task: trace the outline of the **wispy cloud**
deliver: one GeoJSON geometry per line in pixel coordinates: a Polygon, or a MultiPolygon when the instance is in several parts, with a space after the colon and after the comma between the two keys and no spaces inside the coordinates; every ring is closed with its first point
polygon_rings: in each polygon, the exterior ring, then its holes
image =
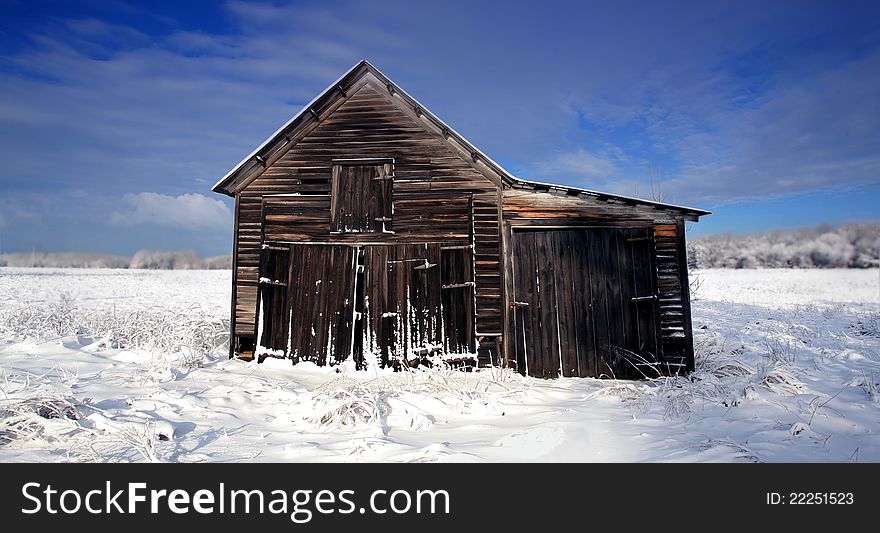
{"type": "Polygon", "coordinates": [[[568,153],[561,154],[546,163],[543,167],[548,174],[558,176],[567,174],[575,178],[600,178],[605,179],[615,173],[615,165],[611,160],[596,156],[583,149],[578,149],[577,151],[568,153]]]}
{"type": "Polygon", "coordinates": [[[201,194],[187,194],[172,196],[149,192],[125,195],[122,200],[128,209],[124,211],[114,211],[110,217],[110,223],[119,226],[150,225],[189,230],[211,230],[230,226],[232,218],[229,208],[220,200],[209,198],[201,194]]]}

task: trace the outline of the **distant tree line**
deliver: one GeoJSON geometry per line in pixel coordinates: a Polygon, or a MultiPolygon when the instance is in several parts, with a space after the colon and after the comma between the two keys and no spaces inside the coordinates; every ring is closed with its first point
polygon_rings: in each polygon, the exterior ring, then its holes
{"type": "Polygon", "coordinates": [[[758,234],[736,235],[729,234],[701,236],[688,242],[688,260],[690,268],[870,268],[880,266],[880,222],[821,225],[820,226],[787,231],[778,230],[758,234]]]}
{"type": "Polygon", "coordinates": [[[220,256],[201,259],[194,251],[176,251],[140,250],[131,257],[92,253],[47,253],[43,252],[25,253],[12,253],[0,255],[0,266],[19,267],[82,268],[115,268],[181,270],[204,269],[231,269],[231,256],[220,256]]]}

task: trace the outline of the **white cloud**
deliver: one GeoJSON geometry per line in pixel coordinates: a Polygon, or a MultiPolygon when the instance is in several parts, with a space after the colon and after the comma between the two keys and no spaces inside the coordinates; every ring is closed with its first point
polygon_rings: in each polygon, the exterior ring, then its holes
{"type": "Polygon", "coordinates": [[[148,224],[192,230],[201,230],[225,228],[231,224],[231,211],[222,201],[199,194],[187,194],[172,196],[149,192],[126,194],[122,200],[127,207],[126,211],[114,211],[109,218],[112,225],[127,226],[148,224]]]}
{"type": "Polygon", "coordinates": [[[112,24],[93,18],[86,19],[75,19],[65,20],[64,24],[75,33],[88,38],[108,38],[118,42],[136,42],[147,43],[152,40],[145,34],[129,26],[118,24],[112,24]]]}
{"type": "Polygon", "coordinates": [[[615,165],[611,160],[602,158],[587,152],[583,148],[576,151],[562,154],[557,157],[546,166],[546,171],[553,174],[559,174],[568,173],[575,177],[606,178],[615,171],[615,165]]]}

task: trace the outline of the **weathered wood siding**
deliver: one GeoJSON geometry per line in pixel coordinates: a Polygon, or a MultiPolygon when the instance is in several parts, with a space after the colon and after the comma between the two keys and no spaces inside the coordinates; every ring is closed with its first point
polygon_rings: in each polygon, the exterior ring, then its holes
{"type": "MultiPolygon", "coordinates": [[[[644,228],[650,230],[654,251],[654,274],[656,282],[661,348],[659,361],[664,371],[673,373],[692,368],[693,355],[683,218],[674,210],[657,209],[647,206],[599,200],[588,195],[574,196],[518,190],[504,190],[502,208],[504,224],[505,270],[505,308],[512,311],[514,307],[514,275],[513,232],[519,228],[543,228],[547,230],[569,228],[644,228]]],[[[516,331],[515,312],[508,312],[504,327],[506,354],[510,363],[514,360],[517,349],[511,334],[516,331]]],[[[628,265],[633,269],[646,267],[643,265],[628,265]]]]}
{"type": "Polygon", "coordinates": [[[331,198],[325,195],[293,196],[265,196],[262,209],[264,241],[302,242],[374,243],[389,243],[447,242],[466,245],[471,243],[472,233],[470,218],[471,204],[471,193],[448,189],[444,190],[431,190],[419,193],[400,193],[394,199],[394,233],[368,232],[340,233],[331,231],[328,222],[331,198]]]}
{"type": "Polygon", "coordinates": [[[476,289],[476,335],[485,337],[483,346],[494,346],[494,335],[500,334],[502,325],[499,212],[498,192],[500,185],[478,170],[478,165],[450,148],[440,133],[429,129],[419,118],[419,110],[408,108],[398,96],[392,94],[372,76],[368,75],[346,91],[348,95],[321,112],[322,120],[306,131],[290,150],[273,162],[238,193],[237,243],[235,261],[235,336],[254,336],[261,232],[265,217],[265,238],[301,243],[313,239],[338,242],[366,241],[372,238],[400,242],[474,240],[476,289]],[[332,159],[393,158],[394,234],[329,235],[332,159]],[[316,194],[297,220],[279,208],[281,200],[263,198],[280,194],[299,194],[302,201],[316,194]],[[474,213],[473,225],[458,209],[465,205],[474,213]]]}
{"type": "Polygon", "coordinates": [[[679,218],[672,224],[657,224],[654,229],[654,237],[661,332],[663,343],[664,363],[670,373],[693,370],[694,360],[689,287],[687,265],[684,222],[679,218]]]}

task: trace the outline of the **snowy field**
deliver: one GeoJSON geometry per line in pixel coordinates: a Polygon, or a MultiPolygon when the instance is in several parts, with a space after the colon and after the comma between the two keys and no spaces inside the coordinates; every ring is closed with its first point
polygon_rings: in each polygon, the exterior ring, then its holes
{"type": "Polygon", "coordinates": [[[583,379],[536,380],[496,368],[470,373],[439,370],[393,373],[270,362],[261,365],[225,359],[230,272],[218,271],[53,270],[0,268],[0,461],[396,461],[566,461],[879,462],[880,453],[880,273],[876,270],[702,270],[693,309],[698,371],[689,376],[637,382],[583,379]]]}

